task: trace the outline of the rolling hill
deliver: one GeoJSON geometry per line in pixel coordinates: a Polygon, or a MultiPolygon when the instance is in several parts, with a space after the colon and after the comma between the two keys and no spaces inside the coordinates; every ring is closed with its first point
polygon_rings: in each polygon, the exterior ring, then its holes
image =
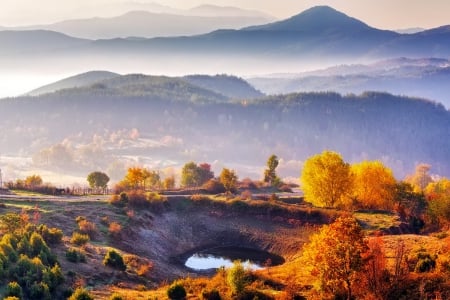
{"type": "Polygon", "coordinates": [[[119,74],[106,71],[92,71],[81,74],[78,74],[74,76],[67,78],[61,80],[28,92],[27,95],[36,96],[42,94],[51,93],[59,90],[79,87],[91,85],[99,81],[100,81],[120,76],[119,74]]]}
{"type": "MultiPolygon", "coordinates": [[[[112,178],[122,178],[125,166],[138,164],[149,165],[155,168],[179,167],[188,161],[209,162],[217,169],[226,166],[236,169],[241,178],[261,176],[261,167],[273,152],[282,158],[279,168],[280,176],[298,177],[302,163],[307,157],[327,149],[339,151],[348,162],[379,159],[394,170],[396,177],[401,178],[413,171],[415,164],[422,162],[431,164],[434,173],[446,176],[450,174],[449,156],[450,112],[441,105],[430,101],[381,93],[367,93],[343,96],[335,93],[301,93],[232,100],[216,91],[203,88],[179,77],[146,76],[135,74],[114,77],[82,87],[67,89],[34,97],[27,96],[0,100],[0,130],[4,133],[0,138],[2,156],[24,155],[19,162],[34,170],[64,170],[66,174],[85,174],[93,169],[107,170],[112,178]]],[[[206,82],[216,79],[200,77],[206,82]]],[[[24,167],[10,165],[8,169],[24,167]]]]}

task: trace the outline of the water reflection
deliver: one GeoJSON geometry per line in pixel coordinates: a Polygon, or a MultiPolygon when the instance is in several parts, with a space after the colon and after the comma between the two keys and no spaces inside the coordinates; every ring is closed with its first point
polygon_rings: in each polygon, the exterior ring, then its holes
{"type": "Polygon", "coordinates": [[[234,247],[219,247],[198,252],[189,257],[185,263],[186,266],[192,269],[201,270],[216,269],[222,267],[229,267],[233,265],[233,261],[238,260],[244,262],[244,267],[256,270],[264,268],[269,266],[282,264],[284,261],[282,257],[263,251],[253,249],[234,247]]]}

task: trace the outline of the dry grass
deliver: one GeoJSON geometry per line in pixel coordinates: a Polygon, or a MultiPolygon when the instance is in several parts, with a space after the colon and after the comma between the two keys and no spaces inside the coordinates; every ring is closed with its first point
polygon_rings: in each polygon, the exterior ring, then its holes
{"type": "Polygon", "coordinates": [[[376,211],[378,212],[355,212],[353,215],[368,234],[370,234],[377,231],[381,231],[389,228],[393,226],[395,227],[401,224],[400,218],[398,215],[390,212],[382,212],[376,211]]]}

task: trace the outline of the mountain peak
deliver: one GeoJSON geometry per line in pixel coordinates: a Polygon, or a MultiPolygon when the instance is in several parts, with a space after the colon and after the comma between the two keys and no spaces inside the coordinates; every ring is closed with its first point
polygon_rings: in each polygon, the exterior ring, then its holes
{"type": "Polygon", "coordinates": [[[247,28],[247,30],[258,30],[281,31],[306,31],[313,32],[336,31],[340,31],[344,30],[348,32],[366,30],[371,28],[366,24],[341,12],[340,12],[329,6],[316,6],[302,12],[302,13],[295,15],[288,19],[261,26],[255,26],[247,28]]]}

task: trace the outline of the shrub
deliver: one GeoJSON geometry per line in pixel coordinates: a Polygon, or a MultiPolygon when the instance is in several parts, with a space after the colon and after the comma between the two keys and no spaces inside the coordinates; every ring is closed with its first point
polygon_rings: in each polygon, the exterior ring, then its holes
{"type": "Polygon", "coordinates": [[[90,241],[89,235],[85,234],[77,233],[79,232],[74,232],[72,236],[70,241],[71,243],[76,245],[81,246],[85,244],[90,241]]]}
{"type": "Polygon", "coordinates": [[[80,220],[82,221],[78,222],[79,230],[81,233],[89,235],[90,238],[92,239],[95,235],[97,233],[97,229],[95,224],[92,222],[85,220],[80,220]]]}
{"type": "Polygon", "coordinates": [[[68,261],[76,263],[81,262],[86,262],[86,258],[84,254],[80,251],[74,248],[69,248],[66,252],[66,258],[68,261]]]}
{"type": "Polygon", "coordinates": [[[109,266],[113,268],[118,269],[122,271],[124,271],[126,270],[126,266],[122,257],[119,253],[114,250],[110,249],[106,254],[104,258],[103,263],[105,266],[109,266]]]}
{"type": "Polygon", "coordinates": [[[215,179],[211,179],[206,182],[206,183],[202,185],[201,189],[202,189],[211,194],[218,194],[223,193],[226,191],[224,185],[219,181],[215,179]]]}
{"type": "Polygon", "coordinates": [[[8,297],[16,297],[20,299],[23,297],[23,292],[21,286],[16,282],[15,281],[8,283],[8,285],[6,287],[5,296],[8,297]]]}
{"type": "Polygon", "coordinates": [[[69,300],[94,300],[94,299],[90,294],[88,291],[83,288],[77,288],[74,292],[68,299],[69,300]]]}
{"type": "Polygon", "coordinates": [[[415,267],[414,271],[418,273],[430,272],[431,271],[435,268],[436,264],[436,258],[432,257],[431,256],[430,254],[426,253],[419,253],[418,256],[418,260],[415,266],[415,267]]]}
{"type": "Polygon", "coordinates": [[[132,190],[128,192],[128,205],[131,206],[135,207],[139,207],[143,206],[147,204],[147,198],[144,192],[140,190],[132,190]]]}
{"type": "Polygon", "coordinates": [[[38,227],[38,231],[41,235],[45,241],[47,243],[53,245],[61,243],[63,235],[63,231],[61,229],[55,228],[49,228],[45,225],[41,225],[38,227]]]}
{"type": "Polygon", "coordinates": [[[51,297],[48,285],[46,283],[40,282],[34,282],[31,286],[29,293],[30,295],[30,299],[36,299],[36,300],[40,299],[45,300],[49,300],[52,298],[51,297]]]}
{"type": "Polygon", "coordinates": [[[238,295],[242,294],[247,284],[247,277],[246,272],[242,264],[239,260],[233,262],[233,266],[228,269],[227,274],[227,281],[233,293],[233,294],[238,295]]]}
{"type": "Polygon", "coordinates": [[[168,295],[169,299],[176,300],[180,300],[185,299],[186,295],[187,295],[184,286],[178,283],[175,283],[170,286],[167,291],[167,297],[168,295]]]}
{"type": "Polygon", "coordinates": [[[112,205],[119,207],[124,207],[128,202],[129,198],[127,193],[126,192],[122,192],[119,194],[115,194],[110,198],[109,203],[112,205]]]}
{"type": "Polygon", "coordinates": [[[48,248],[44,241],[42,237],[39,233],[35,232],[33,232],[30,238],[30,244],[32,256],[35,256],[39,254],[44,248],[48,248]]]}
{"type": "Polygon", "coordinates": [[[122,229],[122,227],[119,223],[115,222],[111,222],[109,225],[108,231],[111,236],[115,238],[119,237],[122,229]]]}

